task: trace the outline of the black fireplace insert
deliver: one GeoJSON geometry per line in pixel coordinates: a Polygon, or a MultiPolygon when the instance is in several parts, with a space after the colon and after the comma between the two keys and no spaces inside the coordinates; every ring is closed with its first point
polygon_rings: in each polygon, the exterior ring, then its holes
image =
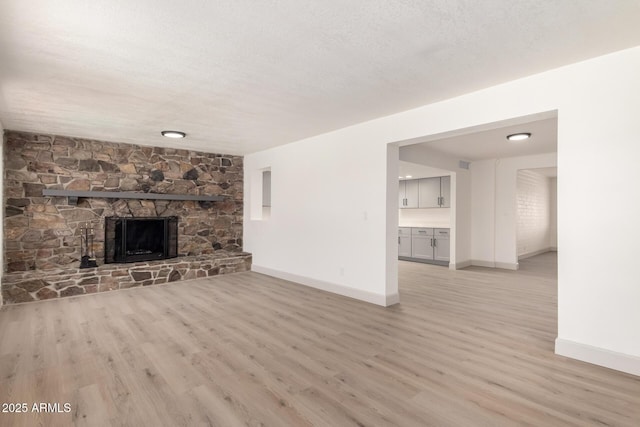
{"type": "Polygon", "coordinates": [[[178,217],[105,217],[105,263],[122,263],[155,260],[177,257],[177,231],[178,217]]]}

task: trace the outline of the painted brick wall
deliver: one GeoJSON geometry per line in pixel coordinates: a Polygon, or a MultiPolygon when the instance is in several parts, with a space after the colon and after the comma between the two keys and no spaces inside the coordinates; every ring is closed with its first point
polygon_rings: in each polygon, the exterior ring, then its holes
{"type": "Polygon", "coordinates": [[[517,250],[518,256],[524,255],[550,248],[551,230],[551,185],[550,178],[528,170],[520,170],[517,175],[517,250]]]}

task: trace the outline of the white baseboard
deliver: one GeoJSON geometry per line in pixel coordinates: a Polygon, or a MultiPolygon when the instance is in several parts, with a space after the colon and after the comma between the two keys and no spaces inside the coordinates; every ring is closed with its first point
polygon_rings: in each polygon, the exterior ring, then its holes
{"type": "Polygon", "coordinates": [[[532,257],[538,255],[548,252],[553,251],[557,251],[557,248],[548,247],[546,248],[535,251],[526,253],[518,256],[518,260],[520,260],[532,257]]]}
{"type": "Polygon", "coordinates": [[[495,268],[505,269],[510,270],[518,270],[519,268],[519,264],[517,263],[496,262],[495,262],[495,268]]]}
{"type": "Polygon", "coordinates": [[[477,260],[471,260],[471,265],[476,266],[484,267],[495,268],[495,262],[491,261],[477,260]]]}
{"type": "Polygon", "coordinates": [[[294,274],[252,264],[251,270],[255,272],[290,281],[303,285],[344,296],[386,307],[395,304],[399,302],[399,297],[398,293],[387,295],[378,294],[328,282],[294,274]]]}
{"type": "Polygon", "coordinates": [[[480,260],[471,260],[471,265],[476,266],[505,269],[512,270],[518,270],[520,264],[516,263],[496,262],[480,260]]]}
{"type": "Polygon", "coordinates": [[[563,339],[557,338],[555,342],[555,353],[559,355],[575,359],[616,370],[635,375],[640,376],[640,357],[630,355],[616,352],[563,339]]]}
{"type": "Polygon", "coordinates": [[[392,305],[397,304],[400,302],[399,295],[398,293],[394,293],[386,296],[386,302],[385,306],[387,307],[392,305]]]}
{"type": "Polygon", "coordinates": [[[468,267],[472,265],[472,261],[470,260],[466,260],[461,262],[455,263],[450,263],[449,265],[449,269],[452,270],[456,270],[468,267]]]}

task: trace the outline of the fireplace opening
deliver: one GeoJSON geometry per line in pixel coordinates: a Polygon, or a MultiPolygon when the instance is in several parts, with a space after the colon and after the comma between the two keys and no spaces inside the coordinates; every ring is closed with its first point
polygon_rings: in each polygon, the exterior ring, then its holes
{"type": "Polygon", "coordinates": [[[121,263],[156,260],[177,257],[177,228],[178,218],[174,217],[140,217],[136,218],[124,217],[105,217],[105,263],[121,263]]]}

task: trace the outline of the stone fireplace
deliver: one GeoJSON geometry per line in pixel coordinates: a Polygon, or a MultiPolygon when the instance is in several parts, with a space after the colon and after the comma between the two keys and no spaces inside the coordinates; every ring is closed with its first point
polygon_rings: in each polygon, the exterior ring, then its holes
{"type": "Polygon", "coordinates": [[[4,273],[1,287],[5,304],[43,299],[179,280],[247,269],[250,264],[250,255],[242,252],[243,170],[242,157],[159,147],[151,147],[42,134],[6,131],[4,145],[4,273]],[[105,251],[105,221],[107,217],[130,218],[176,218],[176,258],[132,264],[102,264],[111,255],[105,251]],[[86,191],[129,192],[223,197],[223,201],[121,199],[117,198],[80,197],[75,205],[65,197],[43,197],[43,189],[86,191]],[[82,226],[89,222],[95,231],[93,247],[98,263],[98,268],[79,270],[82,226]]]}

